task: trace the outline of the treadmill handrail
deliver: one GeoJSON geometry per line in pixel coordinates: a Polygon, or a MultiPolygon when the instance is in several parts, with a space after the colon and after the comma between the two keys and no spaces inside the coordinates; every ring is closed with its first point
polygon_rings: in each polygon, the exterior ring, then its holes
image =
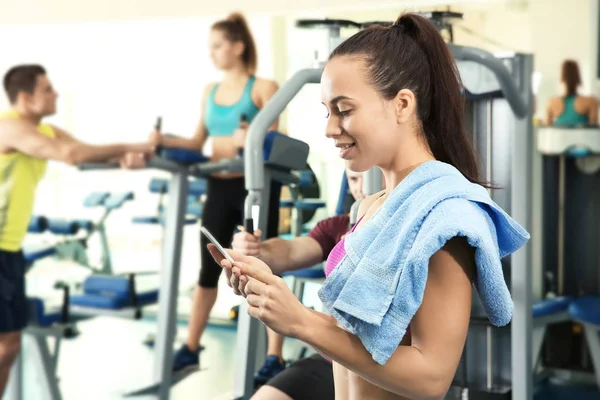
{"type": "Polygon", "coordinates": [[[515,82],[511,76],[507,68],[500,59],[496,58],[493,54],[478,48],[448,44],[450,50],[454,57],[458,61],[471,61],[482,65],[490,69],[494,74],[499,82],[500,88],[515,115],[519,118],[527,117],[529,110],[528,104],[522,96],[515,82]]]}
{"type": "MultiPolygon", "coordinates": [[[[174,162],[170,161],[158,156],[154,156],[153,158],[146,162],[146,166],[139,169],[156,169],[165,170],[171,172],[178,172],[188,167],[174,162]]],[[[113,169],[119,169],[120,167],[119,163],[113,162],[91,162],[89,163],[83,163],[77,165],[78,169],[83,170],[90,170],[113,169]]]]}
{"type": "Polygon", "coordinates": [[[245,186],[247,190],[260,190],[264,188],[264,143],[265,137],[270,127],[305,84],[314,83],[319,83],[323,71],[322,67],[313,69],[304,69],[297,72],[282,86],[259,112],[250,125],[246,138],[244,154],[245,186]]]}

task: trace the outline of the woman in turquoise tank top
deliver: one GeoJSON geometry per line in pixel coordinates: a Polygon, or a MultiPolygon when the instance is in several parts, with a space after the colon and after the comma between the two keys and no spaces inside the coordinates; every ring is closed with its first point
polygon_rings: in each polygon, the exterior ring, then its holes
{"type": "Polygon", "coordinates": [[[561,82],[564,86],[565,96],[555,97],[550,100],[547,109],[546,124],[558,126],[571,126],[594,125],[598,125],[598,101],[593,97],[582,96],[577,93],[577,89],[581,84],[581,79],[578,64],[572,60],[565,60],[562,65],[561,78],[561,82]]]}
{"type": "MultiPolygon", "coordinates": [[[[236,13],[212,25],[210,39],[210,57],[216,68],[224,72],[221,82],[208,84],[203,91],[203,114],[193,138],[169,137],[154,131],[151,136],[156,145],[201,151],[215,161],[221,159],[234,158],[244,146],[247,126],[278,89],[277,82],[255,77],[257,62],[257,52],[252,35],[243,16],[236,13]]],[[[202,223],[225,248],[230,245],[237,226],[242,224],[246,193],[243,174],[218,173],[207,179],[207,192],[203,212],[202,223]]],[[[199,281],[194,294],[187,343],[176,353],[173,367],[175,371],[198,365],[198,357],[202,347],[199,342],[217,297],[218,282],[222,268],[213,259],[208,251],[205,235],[200,235],[201,267],[199,281]]],[[[280,185],[272,185],[271,192],[267,237],[276,237],[278,233],[280,185]]],[[[278,129],[276,121],[270,129],[278,129]]]]}

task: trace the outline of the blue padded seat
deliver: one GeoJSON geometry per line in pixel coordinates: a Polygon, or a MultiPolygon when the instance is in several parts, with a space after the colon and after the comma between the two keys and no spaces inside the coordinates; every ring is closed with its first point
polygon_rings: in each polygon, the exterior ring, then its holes
{"type": "Polygon", "coordinates": [[[326,207],[326,203],[322,201],[318,200],[305,199],[305,200],[295,202],[294,205],[295,208],[301,210],[318,210],[318,209],[326,207]]]}
{"type": "Polygon", "coordinates": [[[77,233],[80,227],[76,220],[52,219],[48,219],[48,230],[55,234],[69,235],[73,235],[77,233]]]}
{"type": "Polygon", "coordinates": [[[533,317],[536,318],[567,311],[573,299],[571,297],[565,296],[566,297],[561,297],[545,299],[540,300],[534,303],[533,308],[533,317]]]}
{"type": "Polygon", "coordinates": [[[32,325],[40,326],[45,327],[53,325],[61,320],[61,314],[60,310],[53,312],[45,313],[45,309],[43,301],[39,298],[28,298],[28,301],[30,309],[29,315],[29,319],[28,323],[32,325]]]}
{"type": "Polygon", "coordinates": [[[84,206],[89,208],[90,207],[95,207],[103,205],[105,200],[109,197],[109,193],[107,192],[92,192],[92,193],[88,195],[86,199],[84,201],[84,206]]]}
{"type": "Polygon", "coordinates": [[[48,246],[50,247],[45,247],[32,249],[24,248],[23,252],[26,263],[30,264],[40,259],[56,254],[56,247],[52,246],[48,246]]]}
{"type": "Polygon", "coordinates": [[[28,232],[35,233],[43,233],[48,227],[48,221],[46,217],[42,216],[32,216],[29,223],[28,228],[28,232]]]}
{"type": "MultiPolygon", "coordinates": [[[[147,224],[156,225],[161,224],[161,225],[165,223],[164,218],[160,218],[156,216],[138,216],[132,218],[132,223],[137,224],[147,224]]],[[[184,224],[189,225],[194,224],[197,222],[197,218],[186,217],[184,221],[184,224]]]]}
{"type": "Polygon", "coordinates": [[[164,179],[154,178],[150,180],[149,185],[149,191],[152,193],[166,193],[168,190],[168,180],[164,179]]]}
{"type": "Polygon", "coordinates": [[[195,180],[189,181],[188,186],[188,190],[189,194],[198,197],[206,193],[206,181],[202,179],[199,179],[195,180]]]}
{"type": "Polygon", "coordinates": [[[279,205],[280,208],[293,208],[294,206],[294,201],[292,200],[280,200],[279,205]]]}
{"type": "Polygon", "coordinates": [[[600,326],[600,297],[590,296],[585,296],[572,301],[568,309],[568,311],[572,318],[591,324],[600,326]]]}
{"type": "Polygon", "coordinates": [[[566,154],[567,156],[577,158],[582,157],[586,157],[590,155],[591,151],[587,148],[576,147],[572,147],[566,150],[566,154]]]}
{"type": "Polygon", "coordinates": [[[134,199],[134,192],[124,192],[122,193],[111,193],[109,197],[106,199],[104,204],[107,209],[115,210],[123,206],[126,201],[134,199]]]}
{"type": "Polygon", "coordinates": [[[77,219],[75,222],[79,225],[80,229],[87,230],[85,231],[90,231],[94,229],[94,221],[86,219],[77,219]]]}
{"type": "MultiPolygon", "coordinates": [[[[108,309],[119,309],[133,305],[131,300],[130,283],[128,277],[108,276],[90,276],[84,281],[83,288],[83,294],[70,296],[70,304],[84,307],[108,309]]],[[[158,299],[159,289],[155,289],[142,292],[138,292],[136,297],[139,306],[142,306],[155,303],[158,299]]]]}
{"type": "Polygon", "coordinates": [[[319,267],[314,267],[306,269],[302,269],[295,271],[291,271],[283,273],[282,276],[292,276],[296,278],[315,279],[325,278],[325,272],[322,266],[317,266],[319,267]]]}
{"type": "Polygon", "coordinates": [[[202,215],[202,206],[199,204],[188,204],[187,209],[187,213],[197,218],[200,218],[202,215]]]}
{"type": "Polygon", "coordinates": [[[160,156],[168,160],[187,165],[206,162],[210,160],[209,158],[200,153],[196,151],[186,149],[176,148],[163,148],[160,152],[160,156]]]}
{"type": "MultiPolygon", "coordinates": [[[[198,197],[206,193],[206,181],[202,179],[197,179],[188,181],[188,193],[193,196],[198,197]]],[[[152,178],[149,184],[149,191],[152,193],[167,193],[169,189],[169,181],[165,179],[152,178]]]]}
{"type": "Polygon", "coordinates": [[[315,184],[315,178],[314,173],[310,170],[302,170],[304,171],[299,171],[299,180],[298,186],[302,188],[303,187],[309,187],[315,184]]]}

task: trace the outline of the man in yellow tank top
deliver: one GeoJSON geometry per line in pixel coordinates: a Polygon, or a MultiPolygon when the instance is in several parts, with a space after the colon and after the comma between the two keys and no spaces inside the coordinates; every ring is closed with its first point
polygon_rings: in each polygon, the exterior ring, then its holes
{"type": "Polygon", "coordinates": [[[123,167],[134,167],[143,163],[143,155],[151,155],[154,150],[150,143],[126,144],[90,145],[77,140],[63,130],[41,122],[43,118],[55,113],[57,96],[42,65],[20,65],[10,69],[4,77],[3,86],[11,104],[11,110],[0,114],[0,399],[3,394],[11,366],[20,348],[20,332],[27,324],[27,303],[25,295],[25,262],[21,249],[33,208],[36,188],[45,171],[47,160],[54,160],[73,165],[85,162],[120,160],[123,167]]]}

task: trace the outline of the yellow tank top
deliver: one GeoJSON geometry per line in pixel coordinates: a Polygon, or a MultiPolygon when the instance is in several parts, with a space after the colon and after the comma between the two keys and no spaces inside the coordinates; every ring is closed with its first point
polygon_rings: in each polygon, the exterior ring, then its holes
{"type": "MultiPolygon", "coordinates": [[[[20,251],[26,233],[33,210],[36,188],[46,169],[47,161],[29,156],[16,151],[8,154],[0,154],[0,250],[9,251],[20,251]]],[[[51,138],[56,136],[51,126],[44,124],[40,124],[37,129],[41,134],[51,138]]],[[[13,118],[19,118],[19,114],[13,110],[0,114],[0,119],[13,118]]]]}

